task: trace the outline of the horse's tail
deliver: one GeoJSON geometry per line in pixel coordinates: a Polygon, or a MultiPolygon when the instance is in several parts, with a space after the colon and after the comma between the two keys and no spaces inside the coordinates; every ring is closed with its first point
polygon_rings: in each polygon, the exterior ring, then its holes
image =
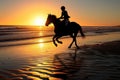
{"type": "Polygon", "coordinates": [[[76,27],[78,31],[80,31],[81,36],[84,38],[85,38],[85,36],[83,32],[82,28],[79,24],[75,22],[71,22],[71,26],[72,26],[76,27]]]}
{"type": "Polygon", "coordinates": [[[83,38],[85,38],[85,34],[84,34],[81,26],[79,24],[80,28],[79,26],[80,33],[83,38]]]}

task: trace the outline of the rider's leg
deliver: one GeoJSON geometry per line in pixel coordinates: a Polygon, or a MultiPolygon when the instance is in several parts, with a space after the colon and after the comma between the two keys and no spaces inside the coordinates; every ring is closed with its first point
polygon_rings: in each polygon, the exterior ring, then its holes
{"type": "Polygon", "coordinates": [[[65,26],[67,26],[69,21],[67,18],[65,21],[65,26]]]}

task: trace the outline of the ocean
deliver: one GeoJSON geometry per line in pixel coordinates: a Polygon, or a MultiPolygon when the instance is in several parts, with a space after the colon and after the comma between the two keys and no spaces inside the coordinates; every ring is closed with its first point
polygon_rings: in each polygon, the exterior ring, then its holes
{"type": "MultiPolygon", "coordinates": [[[[22,26],[18,25],[20,26],[15,25],[11,26],[13,25],[8,26],[10,25],[1,25],[0,28],[0,47],[16,46],[23,45],[37,44],[40,43],[47,43],[52,42],[52,38],[54,34],[54,30],[52,26],[51,28],[47,27],[43,26],[44,27],[32,26],[22,26]],[[40,40],[37,39],[42,39],[40,40]]],[[[109,32],[120,32],[120,27],[118,26],[84,26],[82,27],[84,32],[86,36],[92,36],[101,35],[105,34],[109,32]]],[[[62,37],[65,38],[69,38],[69,36],[64,36],[66,37],[62,37]]],[[[77,35],[80,36],[80,34],[77,35]]]]}

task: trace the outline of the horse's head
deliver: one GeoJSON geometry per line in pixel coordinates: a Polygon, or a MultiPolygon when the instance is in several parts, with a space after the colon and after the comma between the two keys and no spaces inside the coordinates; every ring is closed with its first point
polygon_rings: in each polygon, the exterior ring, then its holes
{"type": "Polygon", "coordinates": [[[56,16],[54,15],[48,14],[48,15],[45,25],[47,26],[52,23],[56,20],[56,16]]]}

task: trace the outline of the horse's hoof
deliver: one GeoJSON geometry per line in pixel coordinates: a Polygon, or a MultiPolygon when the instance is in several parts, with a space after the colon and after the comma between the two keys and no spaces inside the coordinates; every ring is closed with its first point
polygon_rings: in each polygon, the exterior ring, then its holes
{"type": "Polygon", "coordinates": [[[71,48],[71,46],[67,47],[70,48],[71,48]]]}
{"type": "Polygon", "coordinates": [[[56,46],[57,48],[57,44],[53,44],[56,46]]]}
{"type": "Polygon", "coordinates": [[[80,47],[77,47],[77,49],[80,49],[80,47]]]}
{"type": "Polygon", "coordinates": [[[62,44],[62,41],[58,41],[58,43],[62,44]]]}
{"type": "Polygon", "coordinates": [[[61,44],[64,42],[59,42],[61,44]]]}

